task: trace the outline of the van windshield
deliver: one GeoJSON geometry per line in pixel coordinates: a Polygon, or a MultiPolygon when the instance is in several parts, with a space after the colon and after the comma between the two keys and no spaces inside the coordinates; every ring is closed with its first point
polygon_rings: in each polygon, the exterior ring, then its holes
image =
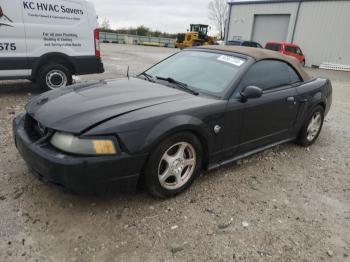
{"type": "Polygon", "coordinates": [[[183,51],[161,62],[144,73],[146,73],[155,79],[160,78],[171,78],[185,84],[194,91],[208,93],[217,96],[221,96],[229,88],[230,84],[235,78],[240,68],[246,61],[246,59],[232,55],[225,55],[211,52],[191,51],[183,51]]]}

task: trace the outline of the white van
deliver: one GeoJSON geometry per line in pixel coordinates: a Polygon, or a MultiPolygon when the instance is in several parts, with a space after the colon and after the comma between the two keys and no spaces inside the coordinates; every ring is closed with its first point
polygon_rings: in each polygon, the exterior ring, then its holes
{"type": "Polygon", "coordinates": [[[29,79],[36,82],[42,87],[48,90],[66,86],[72,84],[72,75],[78,75],[98,73],[103,73],[104,69],[100,56],[97,16],[93,4],[83,0],[0,0],[0,80],[11,79],[29,79]]]}

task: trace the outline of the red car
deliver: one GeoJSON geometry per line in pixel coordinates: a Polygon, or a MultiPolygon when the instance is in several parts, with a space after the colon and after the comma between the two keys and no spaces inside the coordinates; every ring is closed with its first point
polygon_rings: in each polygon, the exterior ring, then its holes
{"type": "Polygon", "coordinates": [[[305,66],[305,57],[299,46],[297,45],[285,42],[268,42],[265,47],[265,48],[270,50],[277,51],[285,55],[292,56],[298,59],[303,66],[305,66]]]}

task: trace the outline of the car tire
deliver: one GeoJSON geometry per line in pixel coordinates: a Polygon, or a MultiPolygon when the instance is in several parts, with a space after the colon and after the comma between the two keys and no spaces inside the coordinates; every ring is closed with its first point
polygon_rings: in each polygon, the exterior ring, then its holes
{"type": "Polygon", "coordinates": [[[161,143],[156,148],[151,154],[145,169],[144,175],[144,179],[147,191],[153,196],[159,198],[166,198],[174,196],[182,192],[190,186],[196,177],[200,174],[202,167],[202,145],[196,136],[189,132],[182,132],[174,135],[166,139],[161,143]]]}
{"type": "Polygon", "coordinates": [[[300,131],[297,139],[297,143],[302,146],[307,147],[313,144],[314,144],[321,132],[323,125],[324,121],[324,117],[325,111],[323,107],[319,105],[314,108],[309,115],[307,119],[303,125],[300,131]]]}
{"type": "Polygon", "coordinates": [[[306,64],[305,60],[301,62],[301,64],[304,68],[306,64]]]}
{"type": "Polygon", "coordinates": [[[43,89],[47,91],[52,90],[54,90],[58,88],[63,88],[67,86],[72,84],[72,74],[68,68],[62,65],[58,64],[50,64],[44,66],[39,70],[38,79],[37,79],[39,86],[43,89]]]}

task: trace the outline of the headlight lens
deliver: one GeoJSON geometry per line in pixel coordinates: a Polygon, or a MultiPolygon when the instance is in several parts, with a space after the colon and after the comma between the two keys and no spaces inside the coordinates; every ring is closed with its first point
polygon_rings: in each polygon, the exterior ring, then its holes
{"type": "Polygon", "coordinates": [[[63,151],[70,153],[86,155],[114,155],[117,153],[114,142],[112,140],[104,139],[81,139],[71,134],[66,133],[56,132],[51,139],[51,144],[57,148],[63,151]]]}

